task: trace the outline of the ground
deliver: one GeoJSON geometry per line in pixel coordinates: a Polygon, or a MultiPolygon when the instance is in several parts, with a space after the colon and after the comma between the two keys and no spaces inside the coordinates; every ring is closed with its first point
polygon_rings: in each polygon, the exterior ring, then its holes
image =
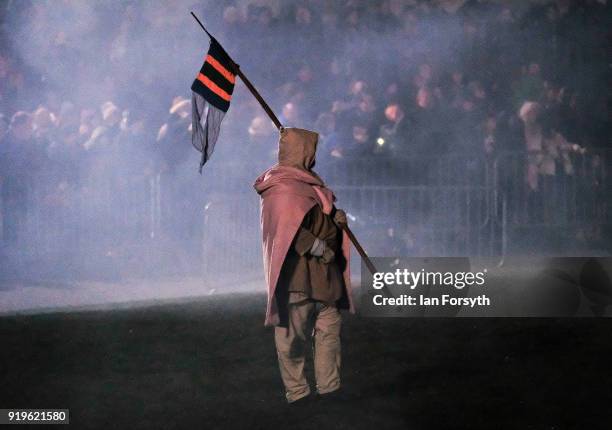
{"type": "Polygon", "coordinates": [[[205,428],[404,429],[582,429],[611,428],[611,319],[520,319],[516,318],[394,319],[370,319],[345,314],[343,333],[343,380],[345,399],[291,407],[284,403],[271,330],[263,327],[264,295],[239,293],[229,296],[211,296],[182,303],[117,310],[70,312],[1,317],[0,408],[69,408],[72,428],[134,428],[139,429],[205,428]]]}

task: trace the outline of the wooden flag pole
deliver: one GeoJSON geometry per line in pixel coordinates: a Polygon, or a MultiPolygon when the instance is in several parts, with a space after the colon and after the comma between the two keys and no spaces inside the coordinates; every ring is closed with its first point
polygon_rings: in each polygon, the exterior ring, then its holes
{"type": "Polygon", "coordinates": [[[341,227],[346,233],[358,252],[365,264],[369,271],[374,275],[377,271],[377,270],[373,263],[368,256],[350,229],[347,224],[343,224],[341,227]]]}
{"type": "MultiPolygon", "coordinates": [[[[229,54],[227,55],[232,62],[236,73],[241,79],[266,112],[272,121],[279,130],[282,131],[283,127],[282,125],[272,110],[246,76],[242,72],[238,64],[233,60],[229,54]]],[[[369,270],[373,274],[377,272],[377,271],[374,265],[367,255],[365,251],[347,225],[343,225],[342,228],[345,231],[369,270]]],[[[206,29],[202,23],[192,11],[191,14],[206,34],[220,46],[221,46],[218,42],[206,29]]]]}

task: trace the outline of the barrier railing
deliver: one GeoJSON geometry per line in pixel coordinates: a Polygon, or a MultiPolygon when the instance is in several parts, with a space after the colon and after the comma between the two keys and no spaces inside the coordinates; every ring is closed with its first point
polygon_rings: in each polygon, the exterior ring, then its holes
{"type": "Polygon", "coordinates": [[[596,221],[604,221],[603,215],[607,212],[606,190],[608,185],[606,168],[610,160],[608,151],[599,152],[566,154],[565,158],[554,158],[542,153],[505,153],[498,156],[494,162],[495,184],[498,194],[504,194],[507,201],[508,223],[516,225],[526,224],[567,225],[596,221]]]}
{"type": "MultiPolygon", "coordinates": [[[[610,192],[606,169],[610,160],[608,152],[576,153],[555,158],[542,154],[507,152],[492,158],[455,155],[436,157],[346,159],[322,161],[316,168],[338,197],[338,205],[349,213],[351,226],[368,252],[378,256],[405,255],[435,256],[470,255],[502,256],[514,249],[512,245],[542,229],[585,236],[587,241],[601,236],[601,228],[611,222],[608,196],[610,192]]],[[[26,187],[19,193],[2,192],[1,210],[3,258],[9,258],[13,267],[31,272],[33,267],[54,267],[86,274],[94,270],[120,277],[161,272],[182,273],[205,273],[234,271],[261,273],[261,251],[258,197],[251,187],[253,180],[266,166],[256,162],[217,163],[214,168],[220,174],[207,176],[158,174],[138,177],[101,176],[88,178],[79,184],[49,188],[26,187]]]]}
{"type": "Polygon", "coordinates": [[[507,152],[498,155],[492,164],[493,186],[495,191],[494,218],[501,228],[502,255],[513,251],[522,252],[524,248],[538,249],[544,246],[543,241],[549,244],[557,242],[557,252],[572,252],[590,250],[600,251],[606,244],[603,229],[612,222],[609,199],[611,188],[607,171],[612,154],[609,150],[581,152],[507,152]]]}

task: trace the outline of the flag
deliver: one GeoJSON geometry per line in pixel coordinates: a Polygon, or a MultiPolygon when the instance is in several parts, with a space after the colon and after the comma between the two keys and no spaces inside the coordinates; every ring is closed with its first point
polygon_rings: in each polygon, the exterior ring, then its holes
{"type": "Polygon", "coordinates": [[[195,148],[202,153],[200,165],[200,174],[204,164],[208,161],[214,149],[219,133],[222,120],[229,107],[235,83],[234,63],[229,56],[213,37],[205,61],[191,87],[192,93],[192,143],[195,148]]]}

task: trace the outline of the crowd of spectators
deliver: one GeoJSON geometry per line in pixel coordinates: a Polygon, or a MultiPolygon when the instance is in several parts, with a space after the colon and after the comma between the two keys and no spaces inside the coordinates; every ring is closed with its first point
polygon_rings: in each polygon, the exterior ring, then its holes
{"type": "MultiPolygon", "coordinates": [[[[161,173],[172,174],[184,168],[197,170],[197,155],[189,144],[190,104],[189,84],[199,67],[206,40],[187,12],[193,7],[277,111],[283,125],[316,129],[321,135],[318,162],[323,165],[331,160],[389,156],[396,158],[453,154],[493,157],[505,151],[546,152],[563,166],[573,153],[606,148],[609,143],[610,94],[609,83],[610,7],[605,0],[505,1],[443,0],[324,1],[226,0],[200,5],[169,2],[67,2],[4,2],[0,9],[0,179],[3,210],[5,238],[27,209],[24,196],[31,188],[52,205],[73,189],[86,190],[94,179],[112,172],[116,184],[161,173]],[[194,59],[193,44],[200,47],[194,59]]],[[[255,101],[239,83],[223,127],[216,156],[272,161],[276,130],[255,101]]],[[[527,186],[538,189],[537,177],[547,168],[541,159],[531,158],[525,174],[527,186]]]]}

